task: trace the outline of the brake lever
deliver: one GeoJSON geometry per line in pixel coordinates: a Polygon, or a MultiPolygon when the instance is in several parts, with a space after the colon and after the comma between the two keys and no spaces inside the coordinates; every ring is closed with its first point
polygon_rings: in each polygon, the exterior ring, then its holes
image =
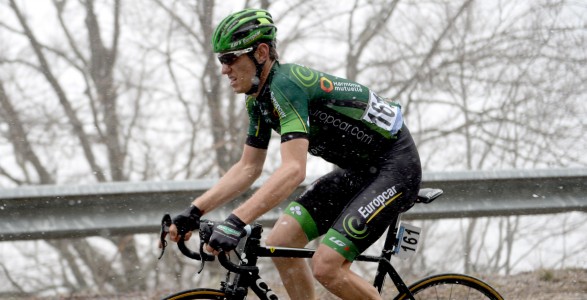
{"type": "Polygon", "coordinates": [[[172,222],[172,220],[170,214],[165,214],[162,219],[161,222],[160,241],[159,246],[161,250],[161,253],[157,260],[159,260],[163,257],[165,250],[167,246],[166,236],[168,235],[170,226],[171,226],[172,222]]]}
{"type": "Polygon", "coordinates": [[[201,258],[201,266],[197,274],[201,273],[204,268],[206,261],[214,261],[215,256],[207,253],[204,248],[204,245],[208,243],[211,235],[214,224],[212,221],[206,220],[201,220],[199,231],[200,241],[200,245],[199,250],[201,258]]]}
{"type": "Polygon", "coordinates": [[[201,258],[201,264],[200,268],[197,273],[200,274],[203,270],[205,266],[205,263],[208,259],[209,261],[209,256],[204,250],[204,243],[202,242],[200,242],[200,248],[199,250],[201,258]]]}

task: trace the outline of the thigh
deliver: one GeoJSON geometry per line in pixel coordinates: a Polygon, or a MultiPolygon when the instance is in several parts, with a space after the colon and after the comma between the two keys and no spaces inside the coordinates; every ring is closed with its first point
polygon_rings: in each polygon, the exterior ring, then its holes
{"type": "Polygon", "coordinates": [[[283,214],[277,221],[271,230],[266,240],[266,246],[285,247],[296,247],[300,248],[306,246],[309,242],[301,226],[291,215],[283,214]]]}
{"type": "Polygon", "coordinates": [[[420,185],[421,171],[418,167],[409,168],[410,164],[402,160],[391,160],[378,168],[378,176],[364,186],[351,200],[338,217],[332,227],[327,233],[322,242],[332,248],[351,261],[376,241],[391,224],[398,214],[410,208],[415,202],[420,185]]]}
{"type": "Polygon", "coordinates": [[[347,205],[354,195],[360,192],[363,187],[370,179],[358,175],[356,171],[340,169],[337,169],[321,177],[310,185],[297,199],[289,204],[284,213],[291,216],[296,219],[303,229],[308,239],[311,240],[327,232],[337,218],[347,205]]]}

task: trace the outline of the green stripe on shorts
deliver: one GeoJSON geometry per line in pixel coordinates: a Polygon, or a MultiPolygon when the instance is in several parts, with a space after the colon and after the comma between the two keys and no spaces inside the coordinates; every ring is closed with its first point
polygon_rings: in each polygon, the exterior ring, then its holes
{"type": "Polygon", "coordinates": [[[289,215],[295,218],[301,226],[309,241],[312,240],[319,236],[317,226],[315,222],[309,213],[302,205],[295,201],[292,201],[285,210],[285,214],[289,215]]]}
{"type": "Polygon", "coordinates": [[[329,229],[329,230],[324,237],[322,243],[331,248],[340,254],[346,259],[351,262],[355,261],[354,260],[360,253],[356,246],[355,246],[353,242],[337,231],[333,229],[329,229]]]}

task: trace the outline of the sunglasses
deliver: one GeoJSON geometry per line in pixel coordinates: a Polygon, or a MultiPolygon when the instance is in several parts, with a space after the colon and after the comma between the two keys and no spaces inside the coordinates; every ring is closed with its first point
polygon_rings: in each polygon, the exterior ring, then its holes
{"type": "Polygon", "coordinates": [[[218,59],[221,64],[230,65],[231,65],[242,55],[250,52],[254,49],[253,47],[249,47],[241,50],[237,50],[223,53],[218,55],[218,59]]]}

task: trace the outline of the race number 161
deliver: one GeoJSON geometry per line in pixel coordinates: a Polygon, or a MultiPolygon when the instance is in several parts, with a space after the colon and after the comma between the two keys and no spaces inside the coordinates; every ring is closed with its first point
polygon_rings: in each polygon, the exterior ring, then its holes
{"type": "Polygon", "coordinates": [[[421,232],[421,228],[405,223],[401,223],[399,228],[397,237],[398,239],[398,245],[395,251],[396,255],[400,258],[405,260],[409,258],[415,254],[418,248],[418,244],[420,237],[421,232]]]}

